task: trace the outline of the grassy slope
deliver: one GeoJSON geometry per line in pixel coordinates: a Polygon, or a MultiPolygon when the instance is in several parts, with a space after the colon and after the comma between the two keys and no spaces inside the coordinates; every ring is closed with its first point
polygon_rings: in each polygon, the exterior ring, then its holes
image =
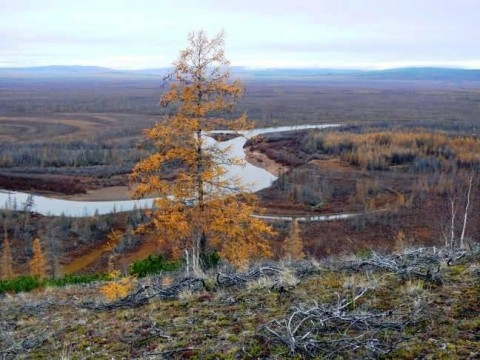
{"type": "MultiPolygon", "coordinates": [[[[261,278],[242,287],[234,287],[215,290],[209,286],[215,282],[214,274],[207,276],[206,281],[208,289],[193,293],[185,291],[175,300],[154,299],[141,307],[100,311],[79,308],[82,303],[104,304],[105,300],[99,290],[101,284],[51,289],[38,293],[8,295],[0,299],[2,311],[0,342],[0,349],[17,349],[6,354],[6,358],[171,358],[230,359],[289,358],[289,350],[260,329],[272,320],[284,318],[289,308],[297,304],[328,303],[335,304],[341,298],[351,299],[359,290],[371,284],[376,285],[354,304],[354,308],[375,310],[402,309],[407,315],[420,308],[423,310],[401,334],[391,334],[392,340],[403,338],[394,352],[385,357],[406,359],[417,358],[453,359],[479,358],[480,353],[480,259],[478,254],[451,266],[442,265],[440,270],[443,286],[415,278],[401,280],[397,275],[383,271],[378,272],[356,271],[345,268],[345,262],[327,261],[315,265],[313,274],[304,278],[285,292],[279,291],[272,280],[261,278]]],[[[144,278],[137,286],[169,281],[169,278],[144,278]]],[[[284,284],[293,284],[287,268],[281,278],[284,284]]],[[[352,353],[352,358],[363,358],[360,353],[352,353]]]]}

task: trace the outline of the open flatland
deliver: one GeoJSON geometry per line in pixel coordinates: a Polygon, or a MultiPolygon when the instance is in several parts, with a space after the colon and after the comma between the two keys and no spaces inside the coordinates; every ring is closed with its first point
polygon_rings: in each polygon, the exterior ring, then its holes
{"type": "MultiPolygon", "coordinates": [[[[170,110],[158,108],[158,100],[163,90],[161,76],[101,76],[88,75],[62,79],[41,75],[3,77],[0,96],[0,188],[29,191],[81,200],[99,200],[122,199],[129,197],[128,176],[134,163],[149,151],[139,146],[142,142],[141,131],[162,120],[162,114],[170,110]]],[[[476,136],[480,111],[480,83],[475,75],[436,70],[425,72],[410,70],[402,73],[348,74],[291,74],[238,72],[244,79],[246,92],[234,116],[244,111],[260,126],[291,125],[309,123],[339,123],[351,126],[386,129],[413,128],[476,136]]],[[[389,212],[338,222],[302,224],[307,249],[312,256],[320,257],[335,253],[350,253],[373,246],[391,248],[400,233],[411,243],[437,244],[442,242],[448,212],[445,199],[439,196],[412,209],[401,205],[401,195],[410,195],[416,176],[408,172],[367,171],[348,165],[333,156],[321,156],[314,159],[297,157],[302,135],[293,134],[290,138],[266,143],[256,150],[250,148],[249,159],[299,186],[282,189],[281,183],[260,193],[261,204],[272,214],[323,214],[388,208],[389,212]],[[317,184],[312,194],[302,188],[302,183],[317,184]],[[365,183],[364,198],[357,194],[357,184],[365,183]],[[323,201],[311,200],[323,196],[323,201]]],[[[104,230],[93,243],[85,238],[95,226],[84,224],[65,234],[65,261],[106,244],[108,231],[104,230]]],[[[288,228],[288,223],[278,223],[279,238],[273,242],[277,257],[281,255],[281,240],[288,228]]],[[[479,228],[474,214],[470,220],[469,236],[476,237],[479,228]]],[[[134,252],[140,241],[128,241],[126,253],[134,252]]],[[[105,265],[106,259],[101,257],[97,265],[83,270],[87,272],[105,265]]],[[[28,251],[23,250],[17,260],[19,266],[28,256],[28,251]]],[[[49,219],[43,219],[41,227],[48,227],[49,219]]],[[[30,230],[34,237],[37,230],[30,230]]]]}

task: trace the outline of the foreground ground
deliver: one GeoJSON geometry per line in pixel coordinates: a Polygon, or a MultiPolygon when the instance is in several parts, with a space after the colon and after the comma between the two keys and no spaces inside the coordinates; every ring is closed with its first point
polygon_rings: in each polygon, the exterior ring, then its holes
{"type": "Polygon", "coordinates": [[[480,355],[480,260],[478,250],[439,253],[429,249],[416,249],[393,255],[364,254],[361,258],[330,259],[319,262],[304,262],[293,264],[265,264],[241,273],[232,273],[223,268],[201,276],[165,274],[127,281],[132,286],[129,296],[108,302],[104,296],[103,283],[47,289],[32,293],[2,295],[0,302],[2,313],[0,324],[0,352],[4,359],[40,358],[87,359],[131,358],[144,359],[240,359],[326,358],[459,359],[477,359],[480,355]]]}

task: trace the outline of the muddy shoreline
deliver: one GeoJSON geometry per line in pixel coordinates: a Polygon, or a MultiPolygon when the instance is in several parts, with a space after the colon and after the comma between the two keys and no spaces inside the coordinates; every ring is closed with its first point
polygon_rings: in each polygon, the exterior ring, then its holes
{"type": "Polygon", "coordinates": [[[287,171],[289,168],[286,166],[275,161],[271,159],[265,154],[259,151],[253,150],[248,149],[250,148],[245,148],[245,160],[253,165],[264,169],[273,175],[278,177],[280,173],[287,171]]]}

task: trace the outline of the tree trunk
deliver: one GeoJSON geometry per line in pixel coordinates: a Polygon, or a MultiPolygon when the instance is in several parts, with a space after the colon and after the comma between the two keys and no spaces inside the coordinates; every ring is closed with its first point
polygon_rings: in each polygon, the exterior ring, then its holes
{"type": "Polygon", "coordinates": [[[468,214],[470,203],[471,190],[472,188],[473,177],[470,177],[469,181],[469,185],[467,195],[467,200],[465,208],[463,225],[460,240],[460,248],[463,249],[464,247],[464,241],[466,228],[467,222],[468,214]]]}
{"type": "MultiPolygon", "coordinates": [[[[202,140],[201,138],[202,134],[202,130],[198,128],[197,133],[197,180],[197,189],[198,203],[202,216],[204,211],[204,186],[202,177],[203,169],[203,159],[202,140]]],[[[202,229],[199,240],[198,247],[199,260],[203,260],[206,255],[207,237],[205,231],[202,229]]]]}

